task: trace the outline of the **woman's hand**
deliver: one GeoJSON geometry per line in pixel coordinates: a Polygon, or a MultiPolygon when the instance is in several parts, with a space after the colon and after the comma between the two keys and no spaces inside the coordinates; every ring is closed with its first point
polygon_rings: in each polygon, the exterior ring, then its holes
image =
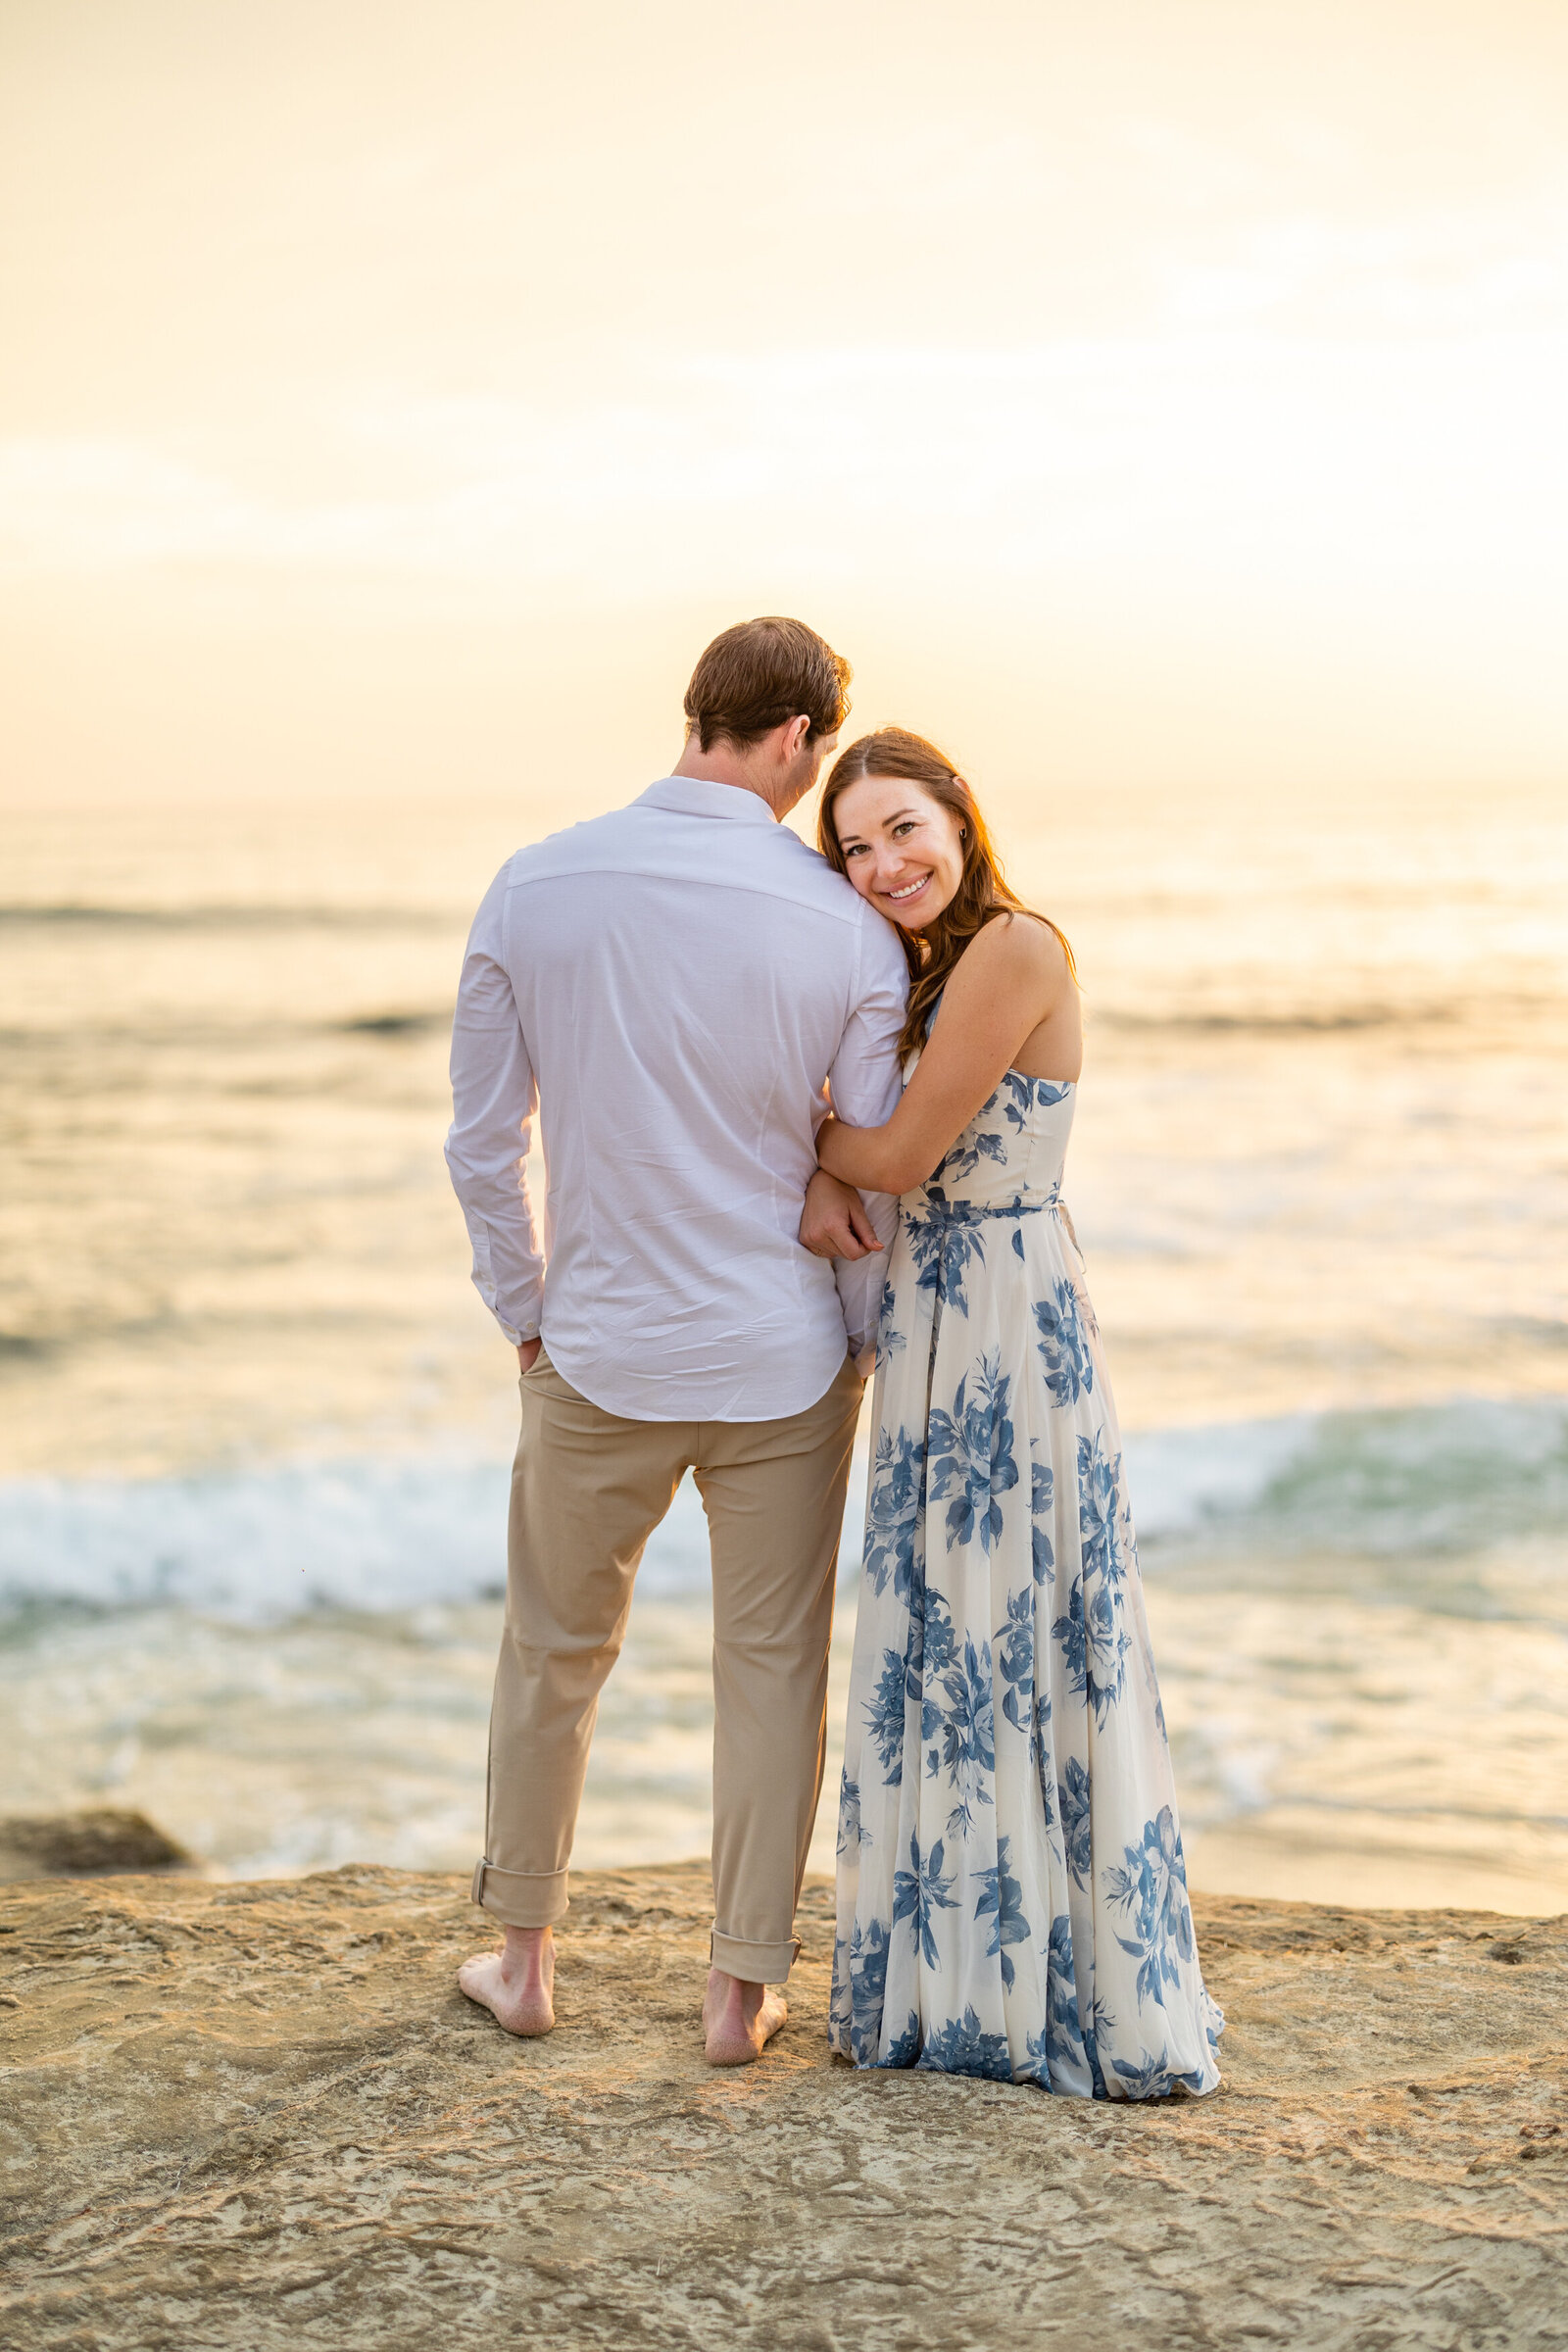
{"type": "Polygon", "coordinates": [[[799,1236],[801,1244],[812,1253],[827,1258],[858,1259],[882,1249],[858,1191],[819,1169],[807,1188],[799,1236]]]}

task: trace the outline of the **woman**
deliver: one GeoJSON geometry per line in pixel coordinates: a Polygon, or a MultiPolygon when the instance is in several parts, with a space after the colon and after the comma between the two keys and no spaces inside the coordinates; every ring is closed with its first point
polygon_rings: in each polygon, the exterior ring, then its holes
{"type": "Polygon", "coordinates": [[[1007,890],[968,787],[932,745],[893,727],[857,741],[837,761],[823,793],[820,849],[903,933],[911,969],[906,1094],[886,1126],[858,1130],[829,1119],[818,1138],[821,1166],[849,1184],[902,1195],[879,1329],[875,1440],[842,1794],[831,2042],[859,2066],[921,2068],[1025,2081],[1078,2096],[1140,2098],[1215,2088],[1221,2014],[1204,1989],[1195,1947],[1170,1761],[1140,1587],[1115,1413],[1078,1249],[1058,1189],[1083,1053],[1076,973],[1065,938],[1007,890]]]}

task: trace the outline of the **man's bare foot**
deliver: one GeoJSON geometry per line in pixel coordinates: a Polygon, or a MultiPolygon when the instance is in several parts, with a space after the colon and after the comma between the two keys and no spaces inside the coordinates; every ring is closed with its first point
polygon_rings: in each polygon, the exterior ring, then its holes
{"type": "Polygon", "coordinates": [[[507,1926],[503,1950],[475,1955],[459,1967],[458,1984],[467,1997],[488,2009],[505,2030],[521,2037],[548,2034],[555,2023],[553,2004],[554,1945],[552,1928],[522,1929],[507,1926]]]}
{"type": "Polygon", "coordinates": [[[787,2004],[782,1993],[761,1984],[739,1980],[715,1968],[710,1970],[703,2007],[707,2062],[718,2066],[749,2065],[760,2056],[766,2043],[787,2020],[787,2004]]]}

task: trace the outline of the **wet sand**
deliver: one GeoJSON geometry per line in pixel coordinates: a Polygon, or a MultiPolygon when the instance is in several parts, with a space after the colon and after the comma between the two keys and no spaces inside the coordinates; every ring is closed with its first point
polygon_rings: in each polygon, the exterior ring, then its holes
{"type": "Polygon", "coordinates": [[[1374,1911],[1199,1896],[1195,1905],[1207,1980],[1228,2012],[1223,2089],[1211,2099],[1111,2109],[975,2081],[852,2073],[825,2052],[831,1889],[808,1886],[790,2025],[762,2066],[717,2075],[703,2065],[695,2018],[705,1963],[706,1869],[693,1865],[585,1876],[561,1954],[559,2031],[541,2044],[512,2041],[454,1989],[453,1968],[477,1939],[464,1881],[368,1868],[243,1886],[151,1877],[17,1883],[0,1894],[0,2052],[9,2240],[0,2337],[23,2348],[374,2346],[792,2347],[1220,2346],[1525,2348],[1568,2343],[1568,1924],[1459,1911],[1374,1911]]]}

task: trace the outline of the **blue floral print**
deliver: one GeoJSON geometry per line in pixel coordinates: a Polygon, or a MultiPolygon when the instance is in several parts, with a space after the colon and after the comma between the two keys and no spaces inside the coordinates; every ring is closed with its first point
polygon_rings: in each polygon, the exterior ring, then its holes
{"type": "Polygon", "coordinates": [[[906,1348],[908,1342],[897,1322],[897,1294],[895,1286],[891,1281],[886,1281],[880,1298],[876,1350],[876,1361],[879,1366],[892,1355],[906,1348]]]}
{"type": "Polygon", "coordinates": [[[1085,1577],[1096,1573],[1109,1585],[1119,1584],[1128,1566],[1130,1544],[1123,1530],[1120,1488],[1121,1460],[1119,1450],[1112,1455],[1106,1452],[1102,1433],[1097,1432],[1094,1438],[1078,1438],[1077,1454],[1080,1530],[1085,1577]]]}
{"type": "Polygon", "coordinates": [[[1199,2093],[1208,2087],[1200,2068],[1178,2074],[1171,2068],[1164,2048],[1155,2058],[1145,2049],[1137,2061],[1113,2060],[1114,2073],[1121,2079],[1121,2096],[1137,2099],[1168,2097],[1177,2086],[1199,2093]]]}
{"type": "Polygon", "coordinates": [[[901,1240],[906,1241],[915,1269],[915,1289],[934,1293],[938,1303],[968,1316],[965,1278],[971,1266],[983,1269],[985,1261],[984,1232],[980,1220],[966,1219],[956,1205],[950,1204],[938,1187],[927,1192],[924,1215],[911,1215],[901,1221],[901,1240]]]}
{"type": "Polygon", "coordinates": [[[1129,1639],[1119,1624],[1113,1591],[1102,1584],[1086,1596],[1083,1580],[1074,1578],[1066,1612],[1053,1623],[1052,1633],[1061,1651],[1073,1693],[1087,1698],[1102,1727],[1122,1693],[1129,1639]]]}
{"type": "Polygon", "coordinates": [[[1004,1834],[997,1838],[997,1864],[974,1875],[981,1888],[974,1915],[977,1920],[989,1916],[992,1932],[986,1947],[987,1956],[1000,1958],[1003,1984],[1010,1990],[1015,1979],[1014,1966],[1005,1946],[1029,1939],[1030,1928],[1022,1907],[1021,1883],[1007,1872],[1009,1838],[1004,1834]]]}
{"type": "Polygon", "coordinates": [[[921,2037],[918,2014],[911,2009],[903,2030],[888,2039],[882,2055],[873,2062],[882,2068],[899,2069],[912,2067],[917,2061],[921,2045],[921,2037]]]}
{"type": "Polygon", "coordinates": [[[917,2063],[918,2070],[980,2076],[1004,2082],[1012,2081],[1012,2068],[1005,2034],[985,2032],[974,2008],[967,2005],[960,2020],[949,2020],[927,2035],[917,2063]]]}
{"type": "Polygon", "coordinates": [[[848,1964],[852,2050],[858,2064],[867,2063],[867,2053],[874,2057],[882,2024],[889,1946],[888,1932],[882,1922],[873,1920],[863,1932],[858,1924],[850,1938],[848,1964]]]}
{"type": "Polygon", "coordinates": [[[984,1157],[1003,1164],[1006,1157],[1006,1143],[1000,1134],[975,1131],[972,1127],[963,1134],[935,1170],[935,1178],[950,1181],[959,1181],[972,1174],[984,1157]]]}
{"type": "Polygon", "coordinates": [[[896,1435],[885,1430],[878,1431],[868,1498],[863,1550],[864,1574],[879,1593],[892,1572],[897,1592],[907,1595],[914,1570],[915,1549],[924,1509],[924,1442],[901,1428],[896,1435]]]}
{"type": "Polygon", "coordinates": [[[1165,1988],[1181,1985],[1179,1963],[1192,1961],[1195,1949],[1186,1882],[1185,1862],[1172,1809],[1168,1805],[1145,1825],[1140,1846],[1127,1845],[1123,1864],[1110,1866],[1105,1873],[1106,1890],[1112,1904],[1133,1914],[1133,1936],[1116,1937],[1123,1949],[1138,1960],[1137,1992],[1140,2003],[1148,1999],[1164,2006],[1165,1988]]]}
{"type": "Polygon", "coordinates": [[[1090,1776],[1086,1766],[1075,1757],[1069,1757],[1063,1779],[1058,1783],[1065,1863],[1074,1884],[1081,1888],[1087,1888],[1092,1863],[1092,1804],[1090,1776]]]}
{"type": "Polygon", "coordinates": [[[1008,1070],[1004,1075],[998,1097],[1004,1116],[1020,1136],[1024,1131],[1030,1110],[1033,1106],[1035,1082],[1019,1072],[1008,1070]]]}
{"type": "Polygon", "coordinates": [[[956,1638],[947,1601],[941,1593],[921,1584],[917,1607],[911,1606],[908,1632],[909,1645],[906,1655],[906,1691],[920,1708],[920,1739],[928,1741],[937,1736],[944,1719],[945,1679],[957,1655],[956,1638]]]}
{"type": "Polygon", "coordinates": [[[1054,1481],[1052,1466],[1036,1458],[1031,1461],[1031,1556],[1035,1582],[1041,1585],[1054,1581],[1054,1555],[1050,1530],[1054,1494],[1054,1481]]]}
{"type": "Polygon", "coordinates": [[[995,1634],[995,1654],[998,1670],[1009,1687],[1003,1696],[1003,1713],[1019,1731],[1034,1732],[1034,1593],[1030,1588],[1008,1597],[1006,1623],[995,1634]]]}
{"type": "Polygon", "coordinates": [[[1072,1092],[1071,1085],[1030,1078],[1010,1068],[1004,1075],[997,1096],[977,1117],[976,1126],[999,1102],[1003,1116],[1021,1135],[1026,1129],[1032,1109],[1052,1107],[1063,1102],[1072,1092]]]}
{"type": "Polygon", "coordinates": [[[1080,1316],[1077,1290],[1068,1278],[1056,1282],[1052,1297],[1035,1304],[1033,1310],[1039,1332],[1038,1350],[1044,1366],[1046,1385],[1054,1401],[1064,1406],[1076,1403],[1080,1396],[1093,1388],[1094,1368],[1087,1336],[1080,1316]]]}
{"type": "Polygon", "coordinates": [[[927,1494],[932,1500],[953,1496],[945,1518],[950,1550],[956,1544],[967,1544],[977,1533],[982,1548],[989,1551],[1004,1526],[1000,1496],[1018,1484],[1012,1420],[1007,1417],[1010,1379],[1000,1372],[998,1355],[991,1353],[958,1380],[951,1415],[943,1410],[932,1411],[927,1451],[927,1494]]]}
{"type": "Polygon", "coordinates": [[[989,1642],[982,1643],[978,1651],[972,1640],[967,1640],[960,1658],[955,1658],[937,1685],[941,1696],[925,1703],[937,1707],[936,1743],[927,1752],[927,1771],[931,1778],[942,1772],[958,1800],[947,1819],[947,1835],[967,1836],[972,1826],[974,1805],[993,1803],[989,1783],[995,1770],[992,1660],[989,1642]]]}
{"type": "Polygon", "coordinates": [[[1124,2100],[1213,2090],[1222,2019],[1201,1983],[1170,1763],[1150,1644],[1114,1404],[1060,1180],[1076,1089],[1008,1072],[930,1181],[903,1200],[880,1320],[873,1449],[839,1827],[838,1904],[828,2031],[833,2048],[858,2064],[1027,2082],[1054,2094],[1124,2100]]]}
{"type": "Polygon", "coordinates": [[[929,1967],[937,1966],[936,1944],[932,1925],[934,1912],[957,1907],[951,1891],[956,1880],[953,1875],[943,1877],[944,1841],[939,1837],[922,1864],[917,1837],[911,1833],[909,1844],[910,1870],[897,1872],[894,1883],[893,1924],[908,1920],[915,1943],[929,1967]]]}
{"type": "Polygon", "coordinates": [[[1033,2078],[1049,2087],[1069,2088],[1093,2082],[1084,2032],[1079,2019],[1071,1927],[1069,1916],[1062,1912],[1052,1922],[1047,1949],[1048,1964],[1045,2020],[1041,2032],[1027,2035],[1026,2050],[1034,2063],[1033,2078]]]}
{"type": "Polygon", "coordinates": [[[906,1658],[889,1649],[884,1654],[881,1674],[867,1698],[862,1703],[885,1785],[895,1788],[902,1783],[906,1677],[906,1658]]]}

